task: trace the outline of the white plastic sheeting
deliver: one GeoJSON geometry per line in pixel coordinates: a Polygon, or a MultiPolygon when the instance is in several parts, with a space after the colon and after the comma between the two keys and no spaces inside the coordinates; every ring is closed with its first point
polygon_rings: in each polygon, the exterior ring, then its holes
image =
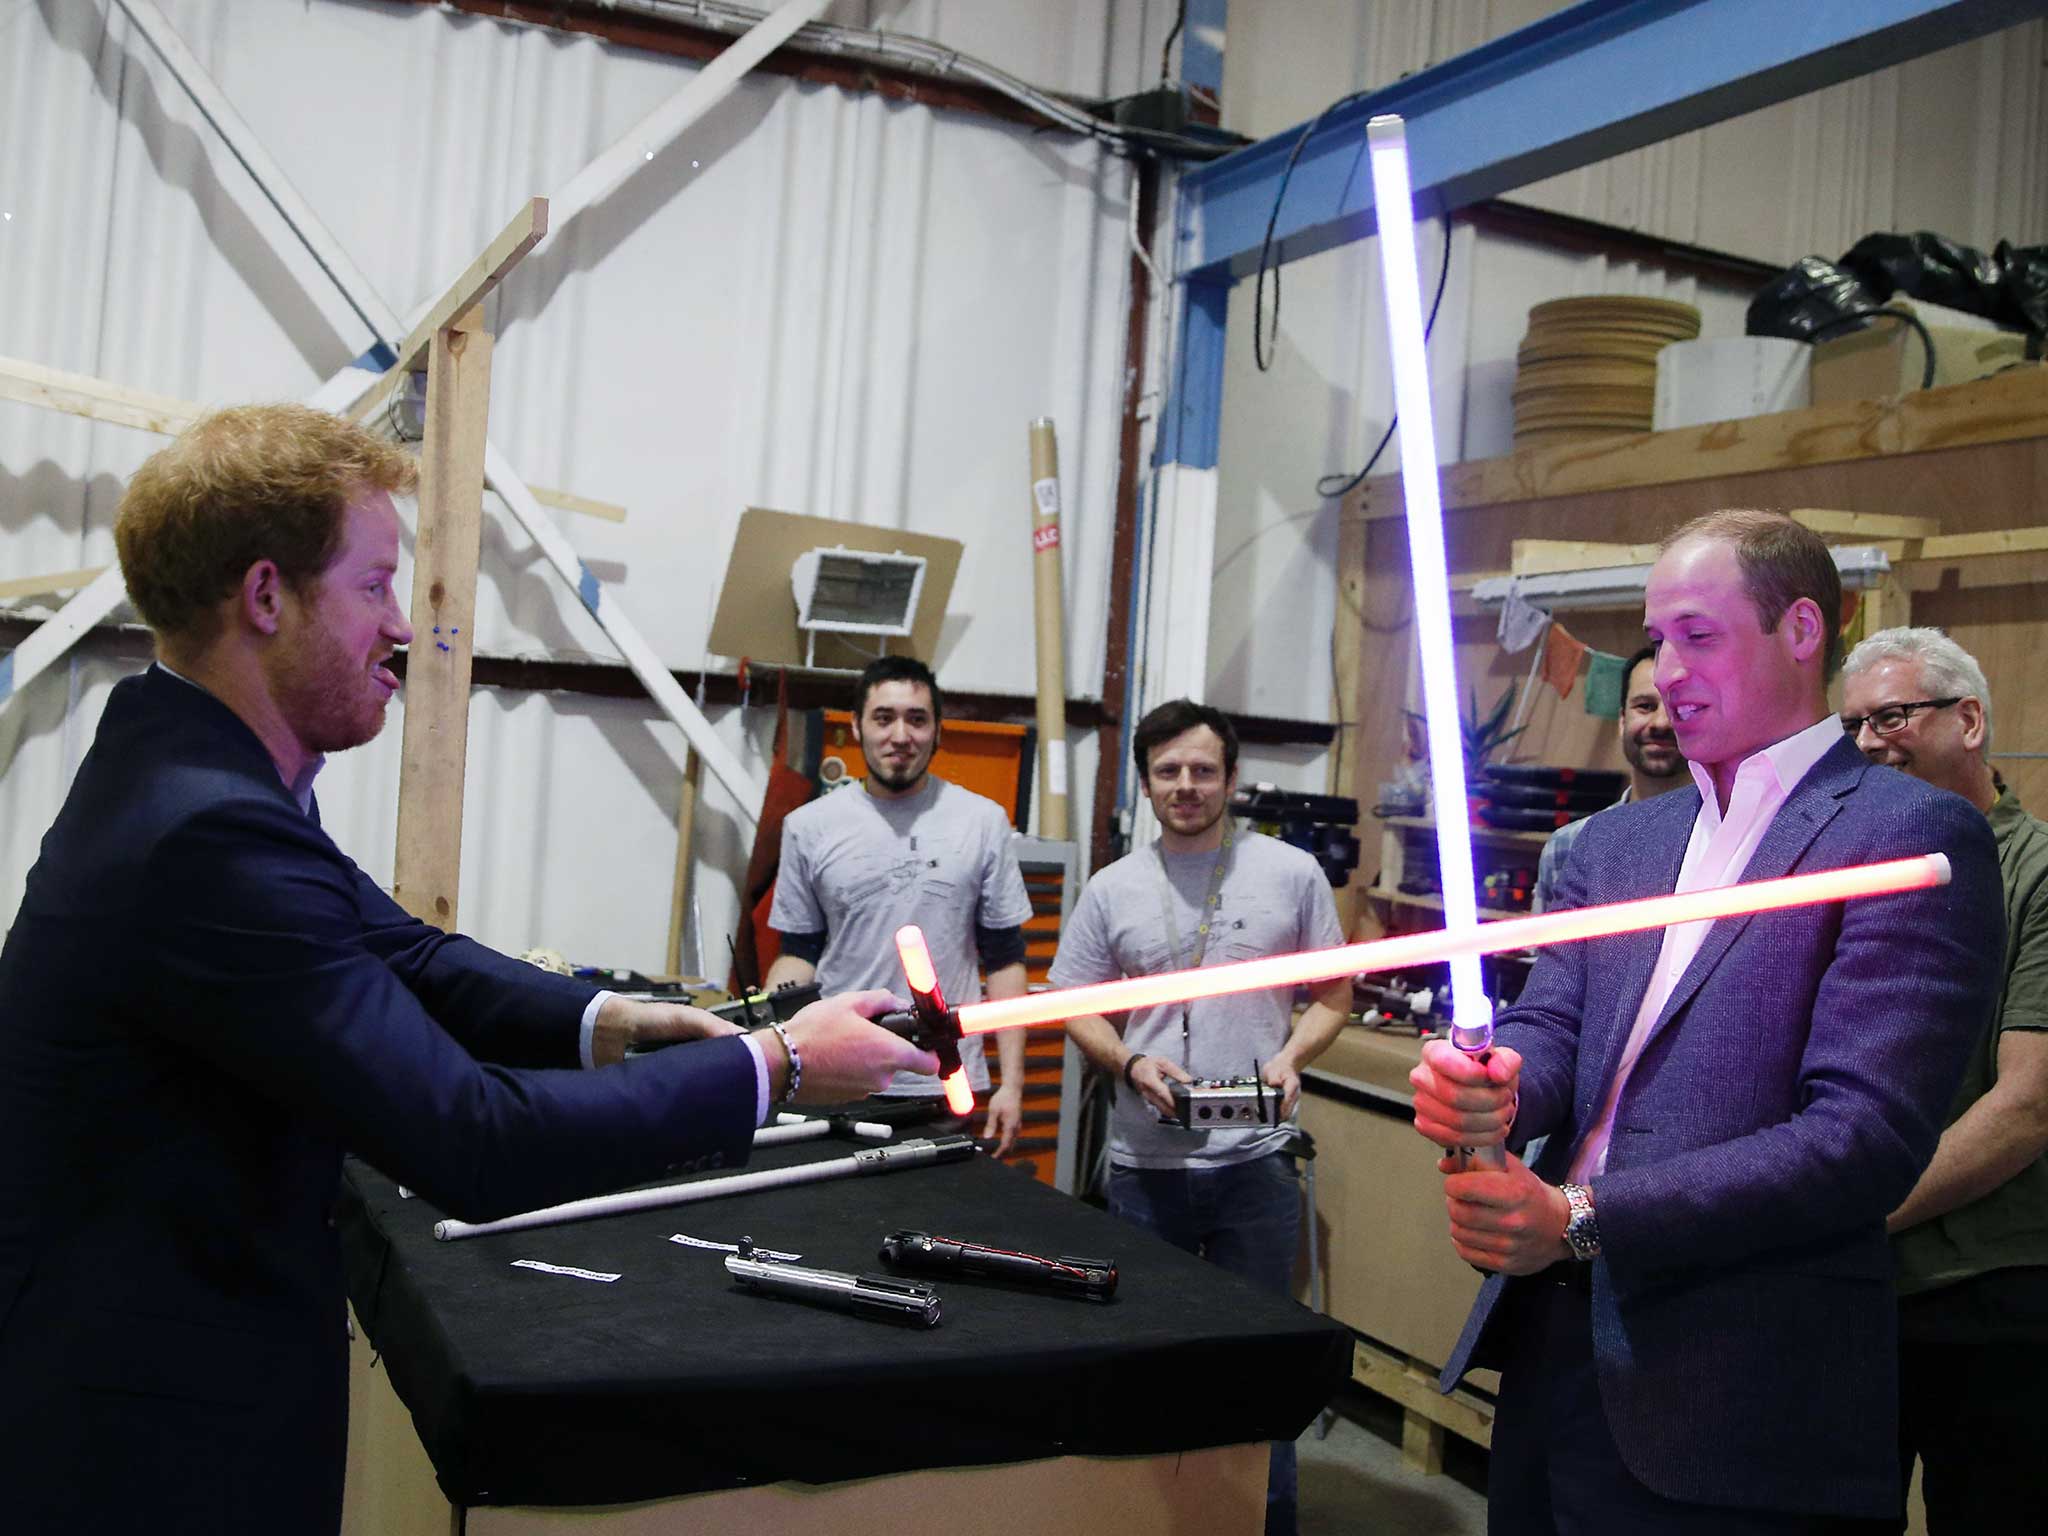
{"type": "MultiPolygon", "coordinates": [[[[496,297],[492,436],[528,480],[628,506],[626,525],[563,518],[579,551],[671,666],[702,665],[712,607],[741,510],[757,505],[953,535],[968,545],[937,660],[948,686],[1029,694],[1033,684],[1025,424],[1050,414],[1062,433],[1071,686],[1098,692],[1121,394],[1129,166],[1073,138],[765,76],[750,79],[675,147],[529,257],[496,297]]],[[[107,0],[31,0],[0,12],[0,353],[201,402],[303,397],[369,339],[302,252],[277,252],[279,220],[107,0]]],[[[385,300],[402,312],[440,290],[528,195],[561,185],[695,69],[585,39],[398,4],[167,0],[169,18],[385,300]]],[[[584,960],[658,968],[667,927],[681,735],[640,704],[476,693],[464,844],[463,927],[504,948],[544,942],[584,960]]],[[[120,484],[160,439],[0,403],[0,570],[15,575],[107,561],[120,484]]],[[[1171,7],[1067,0],[1024,27],[1008,5],[869,4],[838,20],[938,33],[1034,77],[1091,91],[1134,88],[1155,64],[1171,7]]],[[[11,708],[0,746],[0,908],[11,915],[39,833],[54,813],[119,662],[97,654],[48,674],[11,708]]],[[[487,518],[476,639],[485,653],[611,656],[601,633],[507,519],[487,518]]],[[[331,763],[320,787],[328,828],[379,880],[390,878],[397,712],[379,743],[331,763]]],[[[746,854],[732,807],[708,781],[698,835],[706,933],[716,969],[736,913],[729,878],[746,854]]],[[[759,765],[769,723],[759,709],[718,723],[759,765]]],[[[1090,793],[1093,751],[1076,742],[1077,793],[1090,793]]]]}
{"type": "MultiPolygon", "coordinates": [[[[2000,236],[2034,244],[2048,239],[2048,24],[2032,23],[1511,193],[1537,206],[1777,263],[1814,251],[1833,257],[1869,230],[1929,228],[1987,246],[2000,236]]],[[[1319,476],[1357,470],[1388,424],[1392,404],[1376,254],[1367,241],[1287,267],[1273,370],[1260,375],[1251,358],[1252,283],[1234,289],[1229,326],[1209,656],[1210,702],[1227,709],[1298,718],[1332,719],[1329,637],[1336,615],[1336,504],[1316,495],[1319,476]]],[[[1441,314],[1430,345],[1440,453],[1447,462],[1492,457],[1511,450],[1513,362],[1531,304],[1561,296],[1614,293],[1666,296],[1699,305],[1706,335],[1741,335],[1748,293],[1716,290],[1645,267],[1477,234],[1459,230],[1441,314]]],[[[1347,0],[1298,0],[1286,6],[1232,6],[1223,97],[1226,126],[1257,137],[1308,121],[1332,98],[1445,59],[1561,7],[1543,0],[1419,0],[1400,6],[1359,6],[1347,0]]],[[[1425,289],[1435,280],[1441,231],[1426,226],[1420,236],[1425,289]]],[[[1374,473],[1398,469],[1396,442],[1374,473]]]]}

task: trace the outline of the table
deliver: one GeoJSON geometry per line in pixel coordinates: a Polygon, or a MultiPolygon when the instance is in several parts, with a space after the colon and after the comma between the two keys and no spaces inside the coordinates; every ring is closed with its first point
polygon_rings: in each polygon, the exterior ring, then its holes
{"type": "MultiPolygon", "coordinates": [[[[1191,1449],[1233,1447],[1258,1453],[1200,1462],[1209,1504],[1256,1465],[1256,1498],[1263,1499],[1264,1441],[1298,1434],[1350,1373],[1351,1337],[1346,1328],[1250,1285],[1014,1171],[979,1157],[970,1162],[774,1190],[592,1222],[442,1243],[430,1231],[440,1213],[357,1161],[348,1166],[340,1218],[351,1300],[392,1388],[407,1407],[443,1499],[462,1510],[607,1506],[708,1494],[755,1499],[772,1485],[835,1484],[951,1468],[1008,1469],[1013,1498],[1023,1462],[1074,1488],[1087,1484],[1076,1458],[1132,1458],[1142,1488],[1191,1449]],[[668,1242],[674,1232],[727,1243],[744,1234],[824,1268],[876,1271],[881,1236],[903,1226],[1046,1253],[1113,1257],[1121,1270],[1117,1298],[1108,1305],[940,1280],[946,1314],[939,1328],[914,1331],[739,1290],[725,1273],[721,1254],[668,1242]],[[609,1284],[515,1267],[521,1258],[621,1277],[609,1284]]],[[[754,1168],[847,1156],[852,1147],[829,1139],[762,1151],[754,1168]]]]}

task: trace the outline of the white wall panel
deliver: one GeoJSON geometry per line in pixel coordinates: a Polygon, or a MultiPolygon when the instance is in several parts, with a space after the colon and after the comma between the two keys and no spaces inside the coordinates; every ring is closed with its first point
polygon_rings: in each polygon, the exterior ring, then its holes
{"type": "MultiPolygon", "coordinates": [[[[739,512],[754,504],[947,534],[968,546],[938,661],[949,687],[1029,693],[1033,685],[1025,426],[1041,414],[1058,422],[1065,484],[1069,686],[1098,692],[1122,384],[1127,164],[1071,137],[764,76],[747,81],[668,153],[533,253],[494,299],[493,437],[529,480],[629,506],[623,527],[562,514],[571,540],[671,666],[698,667],[739,512]]],[[[278,220],[109,0],[32,0],[0,12],[0,353],[201,402],[303,397],[368,338],[302,253],[270,250],[278,220]]],[[[547,31],[371,0],[160,0],[174,25],[386,302],[403,313],[438,291],[530,194],[558,188],[697,68],[547,31]]],[[[581,959],[658,968],[665,939],[681,755],[679,733],[641,704],[478,691],[474,700],[462,902],[465,927],[504,948],[545,941],[581,959]]],[[[110,557],[109,523],[125,477],[160,439],[0,403],[0,576],[65,568],[110,557]]],[[[1150,83],[1172,6],[1069,0],[1056,5],[842,4],[827,19],[926,33],[1053,87],[1101,95],[1150,83]]],[[[0,910],[9,913],[97,708],[67,709],[70,676],[57,668],[0,719],[0,910]]],[[[611,655],[609,644],[509,520],[487,518],[476,638],[485,652],[611,655]]],[[[390,879],[399,712],[381,740],[328,766],[320,787],[328,827],[376,878],[390,879]]],[[[706,933],[718,961],[737,912],[732,883],[751,839],[722,788],[707,782],[698,833],[706,933]]],[[[761,760],[771,720],[761,709],[713,711],[719,731],[761,760]]],[[[1076,792],[1089,793],[1093,749],[1077,743],[1076,792]]],[[[91,662],[108,680],[133,663],[91,662]]]]}

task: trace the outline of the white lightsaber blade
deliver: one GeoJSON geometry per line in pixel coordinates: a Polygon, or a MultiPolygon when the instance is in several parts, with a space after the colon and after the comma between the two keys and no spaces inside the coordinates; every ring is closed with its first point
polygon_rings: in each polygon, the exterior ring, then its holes
{"type": "Polygon", "coordinates": [[[862,1150],[843,1158],[575,1200],[482,1223],[470,1223],[450,1218],[436,1222],[433,1233],[438,1240],[450,1241],[561,1224],[725,1197],[730,1195],[841,1178],[889,1172],[970,1158],[976,1153],[971,1140],[954,1134],[936,1139],[916,1139],[862,1150]]]}
{"type": "MultiPolygon", "coordinates": [[[[757,1147],[821,1138],[833,1133],[837,1128],[831,1120],[800,1117],[778,1117],[778,1123],[758,1130],[754,1133],[752,1144],[757,1147]]],[[[849,1123],[847,1128],[853,1136],[864,1140],[885,1141],[893,1138],[893,1128],[884,1124],[856,1120],[849,1123]]]]}
{"type": "MultiPolygon", "coordinates": [[[[1437,851],[1446,931],[1455,937],[1468,936],[1479,927],[1470,836],[1466,769],[1459,725],[1458,694],[1438,469],[1414,228],[1412,195],[1404,123],[1397,115],[1379,115],[1368,122],[1368,143],[1398,424],[1400,458],[1428,741],[1437,851]]],[[[1454,1042],[1467,1051],[1483,1051],[1491,1036],[1491,1010],[1476,951],[1450,958],[1454,1042]]]]}
{"type": "Polygon", "coordinates": [[[1945,854],[1935,854],[1487,923],[1462,933],[1434,930],[1333,948],[973,1003],[956,1010],[963,1035],[1038,1025],[1237,992],[1317,983],[1366,972],[1393,970],[1448,960],[1818,903],[1867,897],[1948,884],[1951,870],[1945,854]]]}

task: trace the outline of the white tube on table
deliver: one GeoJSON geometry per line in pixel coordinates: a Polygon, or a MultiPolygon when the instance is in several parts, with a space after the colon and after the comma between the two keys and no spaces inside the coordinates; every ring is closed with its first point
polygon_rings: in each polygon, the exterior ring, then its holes
{"type": "Polygon", "coordinates": [[[571,1201],[485,1223],[468,1223],[450,1218],[435,1223],[435,1238],[446,1241],[565,1223],[707,1200],[753,1191],[884,1172],[971,1157],[975,1150],[969,1138],[955,1135],[940,1141],[920,1139],[858,1151],[850,1156],[782,1169],[766,1170],[571,1201]]]}

